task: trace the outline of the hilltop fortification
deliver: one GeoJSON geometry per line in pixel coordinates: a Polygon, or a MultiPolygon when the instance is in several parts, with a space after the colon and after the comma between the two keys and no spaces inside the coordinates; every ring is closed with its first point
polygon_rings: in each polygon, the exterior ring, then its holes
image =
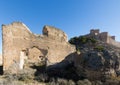
{"type": "Polygon", "coordinates": [[[110,36],[108,32],[100,32],[100,30],[98,29],[91,29],[89,34],[86,36],[89,36],[99,40],[105,43],[107,43],[113,45],[117,47],[120,47],[120,42],[119,42],[115,40],[115,36],[110,36]]]}

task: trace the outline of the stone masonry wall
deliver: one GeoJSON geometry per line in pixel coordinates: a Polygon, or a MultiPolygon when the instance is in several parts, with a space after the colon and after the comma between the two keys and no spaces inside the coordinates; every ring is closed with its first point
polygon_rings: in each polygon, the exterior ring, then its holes
{"type": "Polygon", "coordinates": [[[115,40],[115,36],[111,36],[107,33],[109,32],[104,32],[100,33],[99,30],[100,29],[93,29],[91,30],[90,31],[89,37],[90,36],[91,36],[100,40],[106,43],[113,45],[117,47],[120,47],[120,42],[118,42],[115,40]]]}
{"type": "Polygon", "coordinates": [[[109,44],[113,45],[117,47],[120,47],[120,42],[115,41],[115,40],[110,37],[109,38],[109,44]]]}
{"type": "Polygon", "coordinates": [[[3,68],[4,72],[9,70],[10,71],[13,73],[17,73],[19,70],[24,69],[25,60],[28,60],[32,62],[32,63],[39,62],[41,57],[46,57],[48,61],[47,65],[48,64],[49,65],[57,63],[63,60],[66,56],[75,51],[75,47],[71,45],[67,42],[67,37],[65,33],[60,30],[53,27],[48,26],[44,26],[43,31],[43,35],[36,35],[31,32],[23,23],[18,22],[14,22],[14,23],[7,25],[2,25],[2,38],[3,48],[2,52],[3,58],[3,68]]]}
{"type": "Polygon", "coordinates": [[[2,54],[0,54],[0,65],[1,67],[3,63],[2,58],[2,54]]]}
{"type": "Polygon", "coordinates": [[[108,32],[103,32],[98,35],[100,40],[104,42],[109,43],[109,39],[108,36],[109,38],[108,32]]]}

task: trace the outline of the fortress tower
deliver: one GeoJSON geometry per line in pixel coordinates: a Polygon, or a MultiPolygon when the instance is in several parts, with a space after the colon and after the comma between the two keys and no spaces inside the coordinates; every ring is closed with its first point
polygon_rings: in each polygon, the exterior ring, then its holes
{"type": "Polygon", "coordinates": [[[108,32],[100,32],[100,30],[98,29],[91,29],[90,32],[91,33],[87,35],[90,36],[94,38],[109,44],[113,45],[117,47],[120,47],[120,42],[118,42],[115,40],[115,36],[110,36],[108,32]]]}

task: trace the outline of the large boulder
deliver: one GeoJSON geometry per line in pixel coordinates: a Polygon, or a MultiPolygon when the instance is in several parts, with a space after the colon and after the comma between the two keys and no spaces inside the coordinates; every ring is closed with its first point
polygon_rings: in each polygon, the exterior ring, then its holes
{"type": "Polygon", "coordinates": [[[120,70],[120,63],[119,65],[120,61],[119,62],[120,58],[120,54],[116,52],[106,51],[101,52],[93,51],[89,51],[85,53],[77,54],[76,53],[74,54],[78,56],[74,56],[74,64],[77,69],[76,71],[79,76],[82,76],[91,80],[98,80],[96,79],[100,80],[98,79],[110,78],[112,76],[119,76],[120,70]]]}

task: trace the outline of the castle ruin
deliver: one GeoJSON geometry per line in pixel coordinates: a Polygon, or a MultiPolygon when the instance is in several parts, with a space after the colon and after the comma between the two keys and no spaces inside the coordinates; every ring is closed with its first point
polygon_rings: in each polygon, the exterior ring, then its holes
{"type": "Polygon", "coordinates": [[[107,43],[113,45],[117,47],[120,47],[120,42],[118,42],[115,40],[115,36],[110,36],[108,32],[101,32],[101,34],[99,29],[91,29],[89,34],[88,35],[88,36],[93,37],[105,43],[107,43]]]}
{"type": "Polygon", "coordinates": [[[67,35],[62,31],[53,27],[49,26],[44,26],[43,29],[43,35],[38,35],[34,34],[29,30],[27,26],[20,22],[14,22],[14,23],[7,25],[2,25],[2,42],[3,46],[2,48],[3,64],[3,71],[5,72],[9,71],[13,73],[17,73],[20,70],[24,69],[24,65],[26,64],[26,61],[31,63],[35,63],[40,61],[42,58],[46,58],[47,60],[47,65],[49,65],[57,63],[63,61],[66,56],[75,51],[75,46],[69,44],[67,39],[67,35]]]}
{"type": "MultiPolygon", "coordinates": [[[[52,65],[60,62],[65,59],[65,57],[72,53],[73,53],[76,51],[75,46],[72,45],[68,43],[67,36],[64,32],[54,27],[48,26],[44,26],[42,32],[44,33],[42,35],[38,35],[34,34],[30,31],[26,25],[20,22],[13,22],[12,24],[6,25],[2,25],[2,45],[3,43],[2,51],[2,55],[3,71],[6,72],[8,71],[12,73],[16,73],[20,71],[21,70],[23,70],[25,65],[26,65],[26,62],[32,63],[36,63],[41,61],[43,58],[47,60],[47,65],[52,65]]],[[[115,41],[115,36],[111,36],[107,33],[109,32],[102,32],[100,33],[99,29],[92,29],[89,34],[85,35],[88,36],[93,37],[102,41],[109,44],[113,45],[117,47],[120,47],[120,42],[115,41]]]]}

